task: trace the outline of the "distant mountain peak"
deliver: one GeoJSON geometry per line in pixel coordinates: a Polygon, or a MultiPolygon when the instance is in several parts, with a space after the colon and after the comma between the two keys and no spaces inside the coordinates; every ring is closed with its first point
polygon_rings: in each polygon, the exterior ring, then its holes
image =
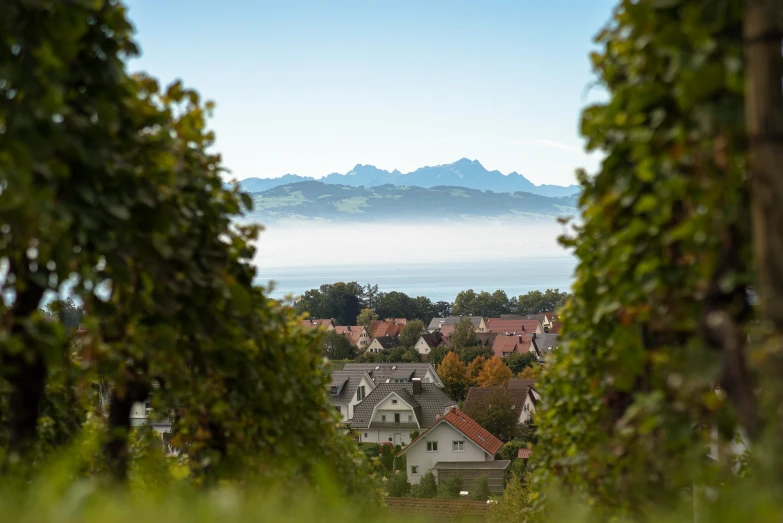
{"type": "MultiPolygon", "coordinates": [[[[322,183],[345,185],[355,187],[376,187],[384,185],[393,185],[416,186],[424,188],[430,188],[438,186],[449,186],[502,193],[527,192],[551,197],[572,196],[581,190],[579,186],[536,185],[529,181],[524,175],[514,172],[507,175],[495,170],[487,170],[479,161],[463,157],[453,163],[422,167],[407,173],[403,173],[396,169],[390,172],[369,164],[358,163],[347,173],[332,173],[320,179],[322,183]]],[[[270,179],[250,178],[239,182],[243,189],[249,192],[258,192],[296,181],[312,181],[313,177],[303,177],[295,175],[287,175],[282,178],[270,179]]]]}

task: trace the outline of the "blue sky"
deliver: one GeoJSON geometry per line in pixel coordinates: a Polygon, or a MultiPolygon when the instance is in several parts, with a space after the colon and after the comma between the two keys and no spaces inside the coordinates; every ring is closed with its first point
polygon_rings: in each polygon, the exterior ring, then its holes
{"type": "Polygon", "coordinates": [[[218,104],[212,126],[217,134],[217,147],[231,173],[229,178],[274,177],[289,173],[318,177],[333,172],[346,172],[359,163],[406,172],[425,165],[447,164],[463,157],[479,160],[486,168],[520,172],[536,183],[573,184],[575,167],[596,168],[597,158],[584,155],[578,131],[579,109],[601,98],[601,91],[589,87],[593,79],[588,59],[593,37],[609,18],[615,0],[492,1],[428,0],[350,1],[128,0],[130,18],[136,26],[143,57],[130,63],[131,70],[146,70],[166,83],[178,78],[218,104]]]}

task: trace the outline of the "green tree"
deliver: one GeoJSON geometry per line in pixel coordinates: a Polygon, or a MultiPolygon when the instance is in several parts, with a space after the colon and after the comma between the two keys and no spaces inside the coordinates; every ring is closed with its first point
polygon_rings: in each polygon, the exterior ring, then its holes
{"type": "Polygon", "coordinates": [[[362,326],[368,329],[372,321],[378,320],[379,316],[372,309],[366,308],[361,310],[360,314],[356,317],[356,323],[358,326],[362,326]]]}
{"type": "Polygon", "coordinates": [[[517,301],[516,314],[530,315],[540,312],[548,311],[555,312],[569,295],[569,292],[562,292],[557,289],[548,289],[544,292],[536,290],[520,296],[517,301]]]}
{"type": "Polygon", "coordinates": [[[426,332],[424,324],[421,320],[409,321],[400,331],[399,338],[401,345],[406,348],[413,347],[422,334],[426,332]]]}
{"type": "Polygon", "coordinates": [[[437,371],[444,385],[443,392],[450,398],[458,401],[463,400],[469,386],[467,379],[467,370],[457,354],[453,352],[449,352],[438,367],[437,371]]]}
{"type": "Polygon", "coordinates": [[[460,494],[463,484],[461,477],[457,472],[444,480],[441,480],[438,489],[437,499],[460,499],[460,494]]]}
{"type": "Polygon", "coordinates": [[[321,354],[325,357],[331,360],[336,360],[351,359],[355,357],[355,349],[346,337],[334,331],[327,331],[321,334],[321,354]]]}
{"type": "Polygon", "coordinates": [[[427,356],[427,360],[431,363],[437,368],[441,363],[445,357],[451,350],[445,345],[441,345],[431,350],[431,351],[427,356]]]}
{"type": "Polygon", "coordinates": [[[511,303],[504,290],[497,290],[491,293],[484,291],[477,294],[471,289],[459,292],[456,298],[452,310],[452,314],[457,315],[491,317],[497,317],[511,312],[511,303]]]}
{"type": "Polygon", "coordinates": [[[518,451],[523,448],[527,448],[527,443],[517,439],[506,442],[501,448],[500,453],[502,459],[512,461],[516,460],[518,455],[518,451]]]}
{"type": "Polygon", "coordinates": [[[383,318],[398,318],[415,319],[417,312],[417,305],[414,299],[404,293],[395,291],[384,293],[380,293],[377,299],[377,304],[374,310],[383,318]]]}
{"type": "Polygon", "coordinates": [[[478,359],[484,361],[493,357],[492,348],[480,345],[476,345],[474,346],[467,346],[458,351],[461,359],[467,364],[469,364],[478,359]]]}
{"type": "Polygon", "coordinates": [[[478,345],[478,341],[475,334],[475,328],[469,317],[461,318],[461,319],[454,327],[454,331],[450,334],[449,339],[452,347],[455,351],[459,351],[467,347],[470,347],[478,345]]]}
{"type": "Polygon", "coordinates": [[[321,285],[318,289],[313,289],[306,291],[295,305],[296,309],[299,313],[308,313],[311,318],[320,318],[329,319],[333,318],[343,325],[350,325],[357,319],[363,308],[362,300],[365,292],[364,288],[356,282],[337,282],[337,283],[321,285]]]}
{"type": "MultiPolygon", "coordinates": [[[[753,280],[751,208],[759,219],[768,207],[749,199],[748,182],[758,190],[756,174],[748,172],[747,143],[762,144],[758,135],[748,141],[745,85],[755,80],[744,76],[743,62],[749,51],[776,56],[763,67],[770,90],[780,99],[780,39],[771,38],[768,46],[750,44],[748,23],[780,25],[780,3],[727,1],[715,17],[715,3],[704,0],[642,1],[622,0],[597,40],[602,48],[591,56],[595,72],[609,97],[583,111],[581,129],[589,150],[603,150],[604,158],[597,173],[579,172],[581,221],[573,237],[563,238],[579,259],[572,294],[563,313],[563,343],[540,383],[542,397],[555,399],[538,413],[537,475],[589,496],[600,519],[641,514],[677,504],[682,488],[732,478],[728,463],[706,466],[703,449],[711,443],[727,443],[740,427],[767,461],[756,470],[777,470],[771,477],[780,482],[780,451],[761,442],[782,441],[778,434],[762,438],[764,416],[780,417],[758,406],[780,405],[779,386],[763,378],[776,367],[756,352],[750,366],[745,331],[754,314],[748,290],[753,284],[762,295],[769,291],[767,279],[753,280]],[[730,400],[724,403],[715,398],[714,384],[719,382],[730,400]],[[718,442],[710,442],[710,431],[698,427],[718,427],[718,442]],[[747,11],[766,7],[767,15],[753,16],[747,11]],[[759,402],[756,390],[772,395],[759,402]]],[[[761,300],[761,311],[781,314],[782,308],[761,300]]],[[[760,229],[755,238],[768,238],[769,229],[760,229]]],[[[768,184],[762,190],[773,201],[768,184]]],[[[769,260],[757,250],[758,260],[769,260]]]]}
{"type": "Polygon", "coordinates": [[[436,497],[438,493],[438,488],[436,480],[431,470],[421,477],[420,483],[413,485],[411,489],[411,497],[426,499],[432,499],[436,497]]]}
{"type": "Polygon", "coordinates": [[[488,476],[485,474],[481,474],[472,481],[469,493],[469,499],[475,501],[487,501],[491,495],[488,482],[488,476]]]}
{"type": "Polygon", "coordinates": [[[529,486],[531,482],[527,476],[523,482],[517,475],[512,475],[507,483],[502,497],[495,503],[491,505],[488,517],[489,523],[509,523],[530,520],[532,513],[532,500],[531,491],[529,486]]]}
{"type": "Polygon", "coordinates": [[[333,416],[310,416],[300,406],[307,405],[316,412],[329,412],[317,335],[302,330],[293,311],[275,304],[255,285],[254,246],[259,227],[237,224],[236,217],[252,207],[251,198],[225,186],[219,156],[211,151],[215,136],[205,126],[213,106],[177,82],[163,89],[152,77],[128,75],[125,64],[137,54],[123,4],[116,2],[48,2],[11,0],[4,5],[0,25],[1,86],[0,195],[0,238],[5,266],[0,292],[14,301],[1,303],[0,353],[4,383],[0,393],[4,419],[0,434],[4,450],[2,472],[22,479],[53,450],[74,443],[72,434],[60,430],[50,439],[51,420],[41,412],[93,408],[92,391],[101,388],[110,401],[99,439],[106,443],[95,467],[124,482],[132,464],[129,413],[134,402],[150,399],[155,412],[175,410],[171,444],[187,456],[188,470],[195,484],[213,484],[221,479],[245,480],[262,474],[268,479],[306,484],[314,480],[314,468],[327,467],[345,492],[378,499],[373,481],[365,481],[370,468],[352,441],[338,430],[333,416]],[[75,344],[73,331],[45,318],[36,308],[47,293],[62,295],[66,290],[85,305],[87,335],[75,344]],[[311,449],[316,459],[308,464],[299,459],[301,448],[311,449]],[[77,390],[83,400],[68,402],[77,390]],[[66,366],[69,357],[79,365],[66,366]]]}
{"type": "Polygon", "coordinates": [[[385,486],[388,496],[393,497],[406,497],[410,491],[411,486],[407,479],[406,473],[398,471],[391,474],[386,478],[385,486]]]}
{"type": "Polygon", "coordinates": [[[503,441],[507,441],[515,437],[518,423],[518,410],[514,410],[515,404],[514,399],[510,392],[504,387],[497,386],[489,388],[491,392],[480,396],[478,401],[473,401],[464,408],[464,412],[491,433],[503,441]]]}
{"type": "Polygon", "coordinates": [[[525,368],[532,367],[538,364],[535,354],[531,352],[521,353],[514,352],[505,358],[504,361],[514,375],[523,371],[525,368]]]}

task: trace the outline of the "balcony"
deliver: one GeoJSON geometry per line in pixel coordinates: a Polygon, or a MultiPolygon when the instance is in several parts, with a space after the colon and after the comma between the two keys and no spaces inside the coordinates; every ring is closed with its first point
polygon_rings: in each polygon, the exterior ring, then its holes
{"type": "Polygon", "coordinates": [[[416,422],[415,421],[409,422],[401,422],[397,423],[393,422],[374,421],[369,424],[369,429],[375,429],[398,430],[420,430],[416,422]]]}

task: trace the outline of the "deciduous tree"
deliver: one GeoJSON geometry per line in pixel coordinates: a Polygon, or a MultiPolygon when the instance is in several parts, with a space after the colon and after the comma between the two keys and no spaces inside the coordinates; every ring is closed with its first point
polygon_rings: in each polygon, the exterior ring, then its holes
{"type": "Polygon", "coordinates": [[[471,401],[464,410],[466,414],[494,435],[503,441],[507,441],[515,436],[518,419],[518,410],[514,409],[514,399],[510,392],[503,386],[491,386],[474,401],[471,395],[471,401]]]}
{"type": "Polygon", "coordinates": [[[380,317],[372,309],[366,308],[361,310],[360,314],[356,317],[356,323],[358,326],[362,326],[369,329],[371,322],[376,320],[380,317]]]}
{"type": "Polygon", "coordinates": [[[423,321],[419,320],[414,320],[408,322],[401,330],[399,336],[399,340],[402,346],[408,348],[413,347],[420,337],[426,330],[423,321]]]}
{"type": "Polygon", "coordinates": [[[477,385],[484,387],[490,387],[501,386],[505,387],[512,376],[511,371],[501,358],[493,357],[486,362],[479,373],[477,379],[477,385]]]}
{"type": "Polygon", "coordinates": [[[437,372],[444,384],[443,390],[446,395],[452,399],[459,401],[464,399],[467,389],[469,385],[467,379],[467,370],[457,354],[453,352],[449,352],[445,357],[439,366],[437,372]]]}

